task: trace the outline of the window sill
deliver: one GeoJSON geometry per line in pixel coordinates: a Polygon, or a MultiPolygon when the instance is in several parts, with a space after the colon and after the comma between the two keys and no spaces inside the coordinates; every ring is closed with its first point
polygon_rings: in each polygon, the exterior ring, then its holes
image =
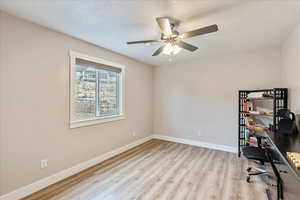
{"type": "Polygon", "coordinates": [[[88,126],[104,123],[115,121],[122,120],[126,119],[125,115],[115,115],[117,116],[113,116],[98,118],[87,120],[79,121],[75,121],[70,123],[70,128],[76,128],[88,126]]]}

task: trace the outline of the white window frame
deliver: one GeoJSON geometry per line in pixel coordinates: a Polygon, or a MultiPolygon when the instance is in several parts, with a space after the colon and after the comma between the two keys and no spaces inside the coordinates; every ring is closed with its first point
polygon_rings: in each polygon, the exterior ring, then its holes
{"type": "Polygon", "coordinates": [[[72,50],[69,50],[70,64],[70,89],[69,87],[70,93],[69,103],[70,107],[70,114],[69,112],[70,118],[69,122],[70,124],[70,128],[76,128],[80,127],[93,125],[113,121],[126,119],[125,114],[125,70],[126,66],[124,65],[105,60],[101,58],[89,56],[72,50]],[[119,107],[120,111],[118,115],[109,116],[97,117],[91,119],[83,120],[74,120],[73,115],[73,110],[74,110],[72,102],[75,96],[74,91],[74,83],[73,78],[75,77],[74,74],[76,71],[76,60],[77,58],[97,63],[117,68],[121,69],[119,85],[119,92],[120,92],[119,96],[120,98],[119,103],[119,107]]]}

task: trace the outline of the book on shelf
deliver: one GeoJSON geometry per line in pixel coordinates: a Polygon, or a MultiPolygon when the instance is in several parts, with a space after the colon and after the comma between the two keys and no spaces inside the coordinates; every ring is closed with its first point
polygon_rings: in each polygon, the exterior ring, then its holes
{"type": "Polygon", "coordinates": [[[247,129],[259,132],[263,132],[268,130],[268,128],[263,126],[257,125],[253,125],[255,126],[247,126],[247,129]]]}
{"type": "Polygon", "coordinates": [[[247,101],[248,102],[244,102],[242,105],[242,111],[244,112],[248,112],[253,110],[254,106],[253,107],[253,102],[247,101]]]}
{"type": "Polygon", "coordinates": [[[251,117],[245,117],[245,124],[247,129],[254,131],[266,131],[267,129],[266,127],[260,124],[255,123],[254,119],[251,117]]]}
{"type": "Polygon", "coordinates": [[[266,113],[262,113],[258,111],[250,110],[249,113],[252,114],[264,114],[266,113]]]}
{"type": "Polygon", "coordinates": [[[269,112],[255,111],[240,111],[244,114],[248,114],[257,115],[270,116],[270,118],[273,114],[273,112],[269,112]]]}
{"type": "Polygon", "coordinates": [[[255,123],[252,117],[245,117],[245,122],[246,126],[254,126],[255,124],[255,123]]]}
{"type": "Polygon", "coordinates": [[[273,94],[272,94],[268,92],[252,92],[254,93],[249,93],[247,96],[247,98],[251,98],[249,99],[254,98],[273,98],[273,94]]]}
{"type": "Polygon", "coordinates": [[[257,146],[258,142],[256,137],[250,137],[248,141],[248,144],[252,146],[257,146]]]}
{"type": "Polygon", "coordinates": [[[248,96],[248,98],[262,98],[264,96],[264,92],[252,92],[254,93],[250,93],[246,96],[248,96]]]}

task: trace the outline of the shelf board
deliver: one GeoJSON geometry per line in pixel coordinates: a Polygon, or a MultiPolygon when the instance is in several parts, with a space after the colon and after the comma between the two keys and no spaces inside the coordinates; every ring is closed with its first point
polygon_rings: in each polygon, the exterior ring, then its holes
{"type": "Polygon", "coordinates": [[[244,114],[253,115],[258,116],[271,117],[275,116],[272,114],[261,114],[251,113],[242,111],[239,113],[244,114]]]}
{"type": "Polygon", "coordinates": [[[254,98],[239,98],[242,100],[272,100],[275,98],[271,97],[258,97],[254,98]]]}
{"type": "Polygon", "coordinates": [[[248,126],[242,125],[244,126],[240,126],[246,128],[250,130],[261,131],[266,131],[269,129],[266,127],[262,127],[248,126]]]}

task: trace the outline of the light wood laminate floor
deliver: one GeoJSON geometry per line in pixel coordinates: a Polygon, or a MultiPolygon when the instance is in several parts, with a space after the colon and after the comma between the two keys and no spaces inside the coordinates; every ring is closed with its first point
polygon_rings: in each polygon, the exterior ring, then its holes
{"type": "Polygon", "coordinates": [[[152,140],[132,150],[96,166],[84,172],[76,178],[71,179],[46,189],[25,199],[37,199],[42,200],[46,199],[57,200],[133,200],[137,199],[150,200],[158,199],[163,200],[265,200],[266,196],[264,190],[265,186],[259,179],[253,181],[256,183],[249,184],[245,181],[246,177],[246,170],[249,161],[238,158],[236,154],[213,150],[187,145],[157,140],[152,140]]]}

